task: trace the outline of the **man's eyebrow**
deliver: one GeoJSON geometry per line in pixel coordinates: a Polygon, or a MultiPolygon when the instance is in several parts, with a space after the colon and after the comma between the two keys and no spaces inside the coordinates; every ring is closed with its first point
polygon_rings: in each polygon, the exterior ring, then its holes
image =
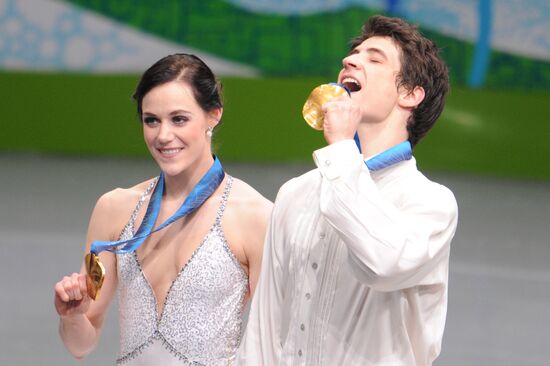
{"type": "Polygon", "coordinates": [[[388,58],[388,57],[384,51],[382,49],[374,47],[370,47],[366,49],[366,53],[371,54],[377,54],[381,56],[382,57],[387,60],[388,58]]]}
{"type": "Polygon", "coordinates": [[[347,53],[348,57],[350,55],[359,53],[359,49],[358,51],[357,47],[356,47],[352,49],[347,53]]]}
{"type": "Polygon", "coordinates": [[[375,47],[369,47],[363,50],[359,50],[359,46],[352,49],[348,52],[348,56],[351,55],[359,53],[363,51],[368,54],[377,54],[384,58],[385,60],[389,60],[387,55],[382,49],[375,47]]]}

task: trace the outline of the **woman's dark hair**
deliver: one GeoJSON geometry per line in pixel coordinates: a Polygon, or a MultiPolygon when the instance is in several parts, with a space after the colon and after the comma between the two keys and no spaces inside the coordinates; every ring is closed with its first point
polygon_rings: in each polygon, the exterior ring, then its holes
{"type": "Polygon", "coordinates": [[[431,129],[442,112],[445,104],[445,98],[449,89],[448,69],[444,62],[439,55],[439,51],[434,42],[422,36],[416,27],[398,18],[392,18],[381,16],[375,16],[368,19],[362,28],[362,34],[352,40],[350,45],[352,50],[368,38],[376,36],[389,37],[393,40],[400,50],[401,56],[401,69],[397,79],[397,88],[403,87],[410,92],[417,86],[424,88],[425,95],[424,99],[413,111],[407,123],[407,127],[409,135],[409,140],[413,146],[431,129]]]}
{"type": "Polygon", "coordinates": [[[179,53],[167,56],[159,60],[144,72],[132,97],[136,101],[138,116],[142,117],[142,102],[145,95],[155,87],[171,81],[184,81],[192,87],[193,93],[196,100],[199,105],[205,112],[209,112],[215,109],[223,107],[222,98],[222,86],[208,66],[200,59],[195,55],[179,53]]]}

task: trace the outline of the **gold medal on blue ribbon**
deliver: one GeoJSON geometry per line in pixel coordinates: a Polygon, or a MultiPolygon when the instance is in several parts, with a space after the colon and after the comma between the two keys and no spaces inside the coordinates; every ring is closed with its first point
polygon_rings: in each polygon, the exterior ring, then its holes
{"type": "Polygon", "coordinates": [[[95,253],[91,252],[85,256],[85,264],[87,275],[87,290],[89,297],[94,300],[98,299],[105,275],[105,269],[98,256],[95,253]]]}
{"type": "Polygon", "coordinates": [[[303,107],[302,113],[305,120],[308,125],[317,130],[323,130],[324,114],[322,110],[322,106],[333,98],[345,95],[349,95],[349,90],[342,85],[335,83],[331,83],[327,84],[324,84],[317,87],[313,90],[307,99],[303,107]]]}

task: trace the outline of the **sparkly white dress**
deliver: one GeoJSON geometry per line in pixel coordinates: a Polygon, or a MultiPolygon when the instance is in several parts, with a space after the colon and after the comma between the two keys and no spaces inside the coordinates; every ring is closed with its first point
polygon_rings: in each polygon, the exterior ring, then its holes
{"type": "MultiPolygon", "coordinates": [[[[248,285],[248,278],[237,259],[230,249],[222,231],[221,222],[232,182],[232,176],[228,179],[215,222],[199,246],[173,282],[164,301],[163,313],[158,317],[155,295],[142,270],[135,252],[117,255],[119,315],[120,331],[120,348],[117,365],[160,365],[164,366],[179,365],[234,365],[234,359],[240,340],[244,300],[248,285]]],[[[152,187],[148,187],[120,237],[124,239],[131,238],[134,234],[134,222],[138,212],[152,187]]]]}

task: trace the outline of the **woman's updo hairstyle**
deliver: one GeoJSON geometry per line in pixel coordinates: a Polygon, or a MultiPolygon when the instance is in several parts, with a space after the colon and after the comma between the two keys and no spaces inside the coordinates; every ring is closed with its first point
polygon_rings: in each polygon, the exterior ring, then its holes
{"type": "Polygon", "coordinates": [[[195,55],[179,53],[167,56],[159,60],[144,72],[132,97],[137,102],[137,111],[140,119],[142,115],[142,102],[145,95],[155,87],[171,81],[183,81],[192,87],[193,93],[197,102],[202,109],[207,112],[223,107],[222,98],[222,86],[208,66],[200,59],[195,55]]]}

